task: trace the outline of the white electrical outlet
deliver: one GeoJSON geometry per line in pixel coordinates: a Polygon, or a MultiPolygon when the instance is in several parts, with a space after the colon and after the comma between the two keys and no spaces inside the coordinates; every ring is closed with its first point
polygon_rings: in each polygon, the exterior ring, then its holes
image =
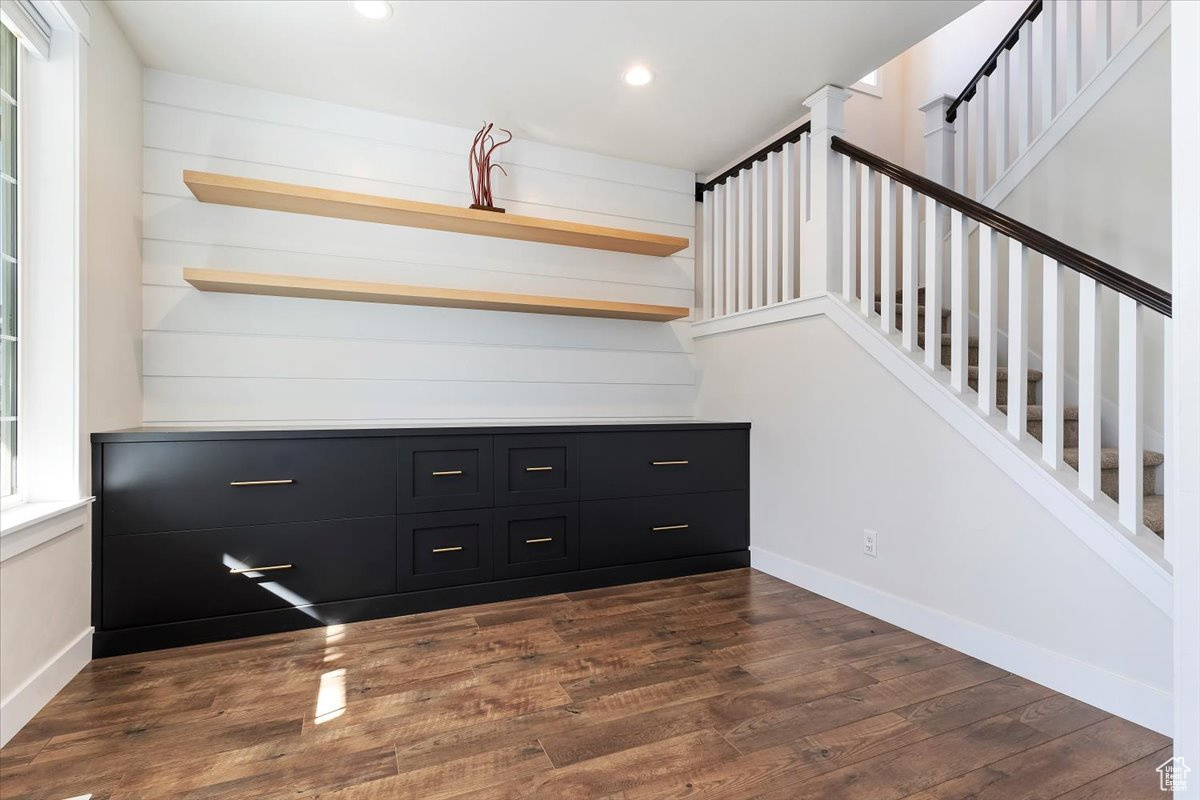
{"type": "Polygon", "coordinates": [[[878,554],[877,549],[878,545],[877,540],[877,532],[869,529],[864,529],[863,534],[863,551],[865,555],[876,558],[878,554]]]}

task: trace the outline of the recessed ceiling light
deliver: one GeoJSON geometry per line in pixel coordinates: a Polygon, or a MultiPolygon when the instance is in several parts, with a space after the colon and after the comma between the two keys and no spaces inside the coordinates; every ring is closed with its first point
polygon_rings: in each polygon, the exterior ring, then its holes
{"type": "Polygon", "coordinates": [[[653,73],[647,68],[641,65],[635,65],[626,70],[623,74],[623,79],[628,85],[640,87],[646,85],[652,81],[654,77],[653,73]]]}
{"type": "Polygon", "coordinates": [[[390,4],[384,0],[352,0],[351,5],[359,14],[368,19],[373,20],[383,20],[389,18],[392,14],[392,9],[390,4]]]}

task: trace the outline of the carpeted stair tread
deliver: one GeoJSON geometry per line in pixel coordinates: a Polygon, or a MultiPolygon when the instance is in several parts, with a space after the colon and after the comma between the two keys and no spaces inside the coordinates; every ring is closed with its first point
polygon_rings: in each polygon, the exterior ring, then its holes
{"type": "Polygon", "coordinates": [[[1143,522],[1152,531],[1161,537],[1165,528],[1165,512],[1164,497],[1160,495],[1144,495],[1143,500],[1143,522]]]}
{"type": "MultiPolygon", "coordinates": [[[[941,314],[943,318],[949,318],[951,313],[950,308],[943,308],[941,314]]],[[[925,312],[925,305],[918,305],[916,309],[919,316],[923,316],[925,312]]],[[[875,306],[876,313],[882,313],[882,304],[880,301],[876,301],[875,306]]],[[[902,306],[897,302],[896,308],[897,318],[902,314],[902,306]]]]}
{"type": "MultiPolygon", "coordinates": [[[[1027,420],[1043,420],[1043,406],[1039,404],[1027,405],[1027,420]]],[[[1078,406],[1067,406],[1063,408],[1063,420],[1078,420],[1079,416],[1079,410],[1078,406]]],[[[1007,414],[1007,405],[999,405],[998,408],[1001,413],[1007,414]]]]}
{"type": "MultiPolygon", "coordinates": [[[[1100,462],[1102,470],[1117,469],[1119,461],[1119,452],[1117,447],[1102,447],[1100,462]]],[[[1164,462],[1164,453],[1146,449],[1143,453],[1143,466],[1158,466],[1164,462]]],[[[1078,469],[1079,459],[1079,448],[1063,448],[1063,460],[1073,468],[1078,469]]]]}
{"type": "MultiPolygon", "coordinates": [[[[944,333],[941,336],[941,345],[943,348],[952,346],[952,334],[944,333]]],[[[977,349],[979,345],[979,340],[977,336],[972,335],[968,337],[968,347],[972,349],[977,349]]],[[[922,331],[918,333],[918,343],[923,349],[925,345],[925,333],[922,331]]]]}
{"type": "MultiPolygon", "coordinates": [[[[1027,380],[1030,382],[1039,382],[1042,378],[1042,371],[1031,368],[1027,370],[1027,380]]],[[[1008,381],[1008,367],[996,367],[997,381],[1008,381]]],[[[978,366],[967,366],[969,380],[977,380],[978,376],[978,366]]]]}

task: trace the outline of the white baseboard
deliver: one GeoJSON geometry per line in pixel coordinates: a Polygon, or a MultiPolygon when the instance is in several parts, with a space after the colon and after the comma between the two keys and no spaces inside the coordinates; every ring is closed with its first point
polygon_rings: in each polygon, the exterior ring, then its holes
{"type": "Polygon", "coordinates": [[[94,627],[89,627],[7,697],[0,701],[0,746],[5,745],[91,660],[94,627]]]}
{"type": "Polygon", "coordinates": [[[1173,702],[1171,694],[1002,632],[991,629],[758,547],[751,546],[752,567],[819,594],[1084,702],[1170,737],[1173,725],[1173,702]]]}

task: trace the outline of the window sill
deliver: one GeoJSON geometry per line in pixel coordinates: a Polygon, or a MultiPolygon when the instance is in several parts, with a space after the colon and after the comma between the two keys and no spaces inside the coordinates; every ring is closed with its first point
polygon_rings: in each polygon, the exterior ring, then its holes
{"type": "Polygon", "coordinates": [[[87,521],[88,506],[94,498],[89,498],[73,501],[31,502],[4,509],[0,514],[0,563],[85,525],[87,521]]]}

